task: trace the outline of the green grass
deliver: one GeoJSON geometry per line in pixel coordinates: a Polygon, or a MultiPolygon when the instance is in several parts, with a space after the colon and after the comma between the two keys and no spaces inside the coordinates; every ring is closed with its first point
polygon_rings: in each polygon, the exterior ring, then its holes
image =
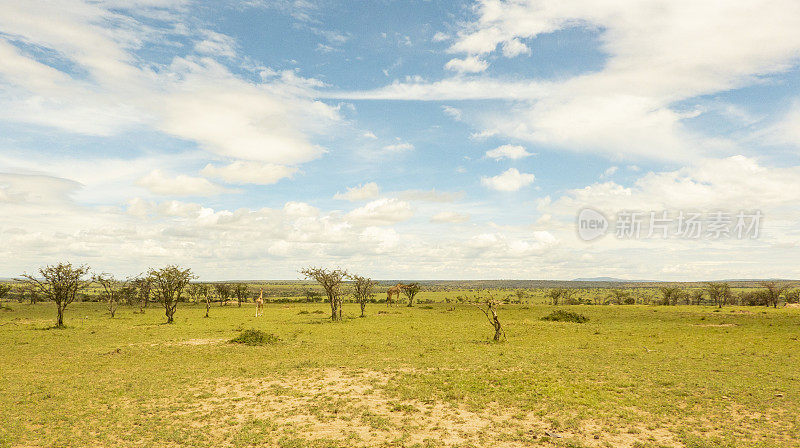
{"type": "MultiPolygon", "coordinates": [[[[358,305],[345,303],[345,322],[329,323],[327,304],[267,304],[262,318],[254,318],[254,307],[214,307],[206,320],[204,306],[180,304],[173,325],[164,325],[163,310],[152,306],[142,315],[122,306],[112,320],[102,303],[74,303],[66,310],[65,329],[51,329],[55,315],[53,304],[13,304],[13,311],[0,313],[0,447],[34,446],[59,447],[114,446],[133,447],[208,446],[454,446],[435,437],[427,442],[413,442],[421,424],[447,409],[510,415],[493,423],[498,435],[478,433],[471,446],[497,446],[498,441],[518,441],[525,446],[602,446],[594,440],[630,440],[627,446],[748,447],[800,447],[800,310],[741,307],[713,307],[597,306],[582,305],[558,307],[590,318],[584,325],[540,320],[556,308],[545,305],[504,305],[498,310],[509,340],[502,344],[489,344],[493,331],[482,314],[469,304],[432,303],[425,307],[387,307],[382,304],[368,305],[366,318],[358,319],[358,305]],[[309,428],[291,420],[286,403],[299,403],[313,418],[339,429],[363,425],[395,437],[372,444],[367,433],[316,436],[309,428]],[[281,343],[255,346],[226,343],[250,328],[280,338],[281,343]],[[330,387],[337,376],[365,378],[358,393],[330,387]],[[384,396],[387,414],[364,407],[384,396]],[[245,414],[241,412],[271,403],[275,411],[245,414]],[[322,377],[311,389],[302,379],[322,377]],[[543,430],[564,434],[564,438],[548,438],[543,430]],[[658,434],[668,434],[672,444],[664,445],[658,434]]],[[[438,423],[445,429],[459,422],[453,419],[438,423]]]]}

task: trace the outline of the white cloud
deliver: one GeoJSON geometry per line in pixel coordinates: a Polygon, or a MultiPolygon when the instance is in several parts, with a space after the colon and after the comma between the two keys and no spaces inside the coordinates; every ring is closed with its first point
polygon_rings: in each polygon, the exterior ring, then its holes
{"type": "Polygon", "coordinates": [[[433,42],[440,42],[445,41],[450,39],[450,36],[442,32],[436,32],[432,38],[433,42]]]}
{"type": "Polygon", "coordinates": [[[607,178],[612,176],[618,171],[618,167],[616,166],[612,166],[608,168],[604,171],[604,173],[599,177],[603,178],[607,178]]]}
{"type": "Polygon", "coordinates": [[[323,150],[312,144],[310,137],[339,120],[337,109],[313,99],[312,90],[322,85],[319,81],[299,77],[293,72],[284,72],[267,82],[255,83],[238,76],[214,58],[232,59],[235,55],[232,38],[211,31],[191,28],[175,13],[183,2],[137,3],[136,15],[125,15],[126,8],[112,10],[110,4],[71,0],[57,3],[32,0],[23,4],[14,2],[0,4],[0,26],[4,37],[0,38],[0,56],[5,61],[0,68],[0,86],[5,92],[0,101],[0,117],[7,120],[51,126],[67,132],[106,136],[142,126],[195,142],[207,151],[238,159],[278,164],[303,163],[319,156],[323,150]],[[158,46],[178,38],[199,38],[193,52],[165,63],[142,64],[134,52],[145,45],[158,46]],[[39,61],[35,52],[22,51],[19,41],[42,52],[54,53],[75,69],[69,72],[58,70],[39,61]],[[157,27],[136,18],[149,12],[159,15],[161,25],[157,27]]]}
{"type": "Polygon", "coordinates": [[[506,171],[494,177],[481,177],[481,183],[488,188],[498,191],[511,192],[516,191],[533,183],[535,179],[534,174],[520,173],[516,168],[511,168],[506,171]]]}
{"type": "Polygon", "coordinates": [[[463,59],[458,59],[456,58],[452,59],[445,64],[445,68],[448,70],[455,71],[459,73],[477,73],[485,71],[489,67],[489,63],[477,57],[467,57],[463,59]]]}
{"type": "Polygon", "coordinates": [[[284,178],[289,178],[297,172],[297,168],[280,165],[265,163],[241,161],[236,161],[224,166],[219,166],[211,164],[206,165],[200,172],[203,176],[219,179],[227,183],[238,184],[247,184],[268,185],[273,184],[284,178]]]}
{"type": "Polygon", "coordinates": [[[383,147],[383,151],[394,152],[401,152],[414,150],[414,145],[410,143],[406,142],[398,142],[398,143],[387,145],[383,147]]]}
{"type": "Polygon", "coordinates": [[[451,106],[445,105],[441,107],[444,113],[452,118],[457,121],[460,121],[462,117],[462,113],[460,109],[451,106]]]}
{"type": "Polygon", "coordinates": [[[410,219],[413,215],[412,209],[407,202],[398,200],[393,198],[383,198],[368,203],[363,206],[353,210],[346,215],[347,219],[355,223],[375,226],[386,225],[390,225],[410,219]]]}
{"type": "Polygon", "coordinates": [[[232,58],[236,56],[235,48],[236,44],[235,40],[229,36],[208,30],[206,30],[202,33],[205,35],[205,39],[195,44],[194,50],[199,53],[217,56],[232,58]]]}
{"type": "Polygon", "coordinates": [[[151,192],[158,195],[177,196],[212,196],[226,192],[226,190],[201,177],[193,177],[185,175],[170,175],[166,174],[157,168],[139,180],[137,184],[148,189],[151,192]]]}
{"type": "Polygon", "coordinates": [[[766,3],[755,0],[740,1],[725,6],[712,2],[645,0],[632,5],[614,0],[559,2],[482,0],[476,5],[477,19],[463,25],[448,51],[465,54],[466,60],[478,61],[501,48],[511,55],[522,48],[516,43],[560,30],[585,28],[597,31],[600,51],[607,56],[602,69],[564,78],[504,81],[483,77],[479,79],[456,77],[431,83],[399,82],[371,91],[350,93],[351,97],[436,100],[492,98],[522,100],[513,107],[499,111],[487,111],[472,118],[472,124],[483,129],[479,134],[505,136],[563,150],[600,153],[612,158],[655,159],[686,162],[697,156],[717,157],[743,153],[736,141],[704,133],[686,125],[687,121],[703,113],[705,109],[689,102],[698,97],[758,83],[764,76],[780,73],[794,67],[800,53],[800,4],[792,0],[778,0],[766,3]]]}
{"type": "Polygon", "coordinates": [[[461,223],[466,222],[470,219],[470,215],[467,213],[461,213],[449,211],[443,211],[433,216],[430,221],[434,223],[461,223]]]}
{"type": "Polygon", "coordinates": [[[503,43],[502,50],[503,55],[508,58],[512,58],[524,54],[530,54],[531,52],[530,48],[526,45],[517,39],[512,39],[503,43]]]}
{"type": "Polygon", "coordinates": [[[724,159],[704,159],[694,165],[677,170],[645,174],[628,187],[612,182],[595,183],[582,189],[570,190],[553,205],[566,213],[573,213],[578,206],[589,204],[602,210],[668,210],[689,209],[710,210],[721,209],[725,210],[758,209],[795,204],[800,201],[800,167],[768,168],[761,165],[754,159],[741,156],[734,156],[724,159]]]}
{"type": "Polygon", "coordinates": [[[345,200],[353,202],[362,201],[377,198],[380,193],[380,187],[374,182],[370,182],[353,187],[348,187],[346,193],[336,193],[333,198],[340,200],[345,200]]]}
{"type": "Polygon", "coordinates": [[[486,152],[486,156],[495,160],[508,159],[516,160],[534,155],[534,154],[527,151],[524,147],[517,145],[503,145],[501,146],[486,152]]]}

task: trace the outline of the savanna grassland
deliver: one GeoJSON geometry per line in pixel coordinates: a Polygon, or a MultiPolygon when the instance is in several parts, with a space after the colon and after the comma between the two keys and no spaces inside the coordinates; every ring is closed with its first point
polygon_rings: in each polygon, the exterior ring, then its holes
{"type": "Polygon", "coordinates": [[[10,303],[0,314],[0,446],[5,447],[306,447],[685,447],[800,447],[800,309],[769,307],[545,305],[543,291],[533,291],[525,302],[503,304],[498,310],[508,340],[492,343],[492,329],[476,306],[454,299],[472,293],[454,289],[420,293],[416,307],[369,304],[362,319],[356,304],[345,303],[343,322],[330,322],[330,307],[323,303],[266,303],[263,317],[254,317],[254,304],[214,306],[206,319],[204,305],[180,303],[172,325],[164,324],[164,309],[153,303],[141,314],[136,306],[121,306],[112,320],[103,302],[75,302],[66,309],[65,328],[53,328],[54,304],[10,303]],[[276,336],[261,346],[228,342],[248,328],[276,336]],[[540,320],[556,308],[577,312],[589,318],[584,324],[540,320]]]}

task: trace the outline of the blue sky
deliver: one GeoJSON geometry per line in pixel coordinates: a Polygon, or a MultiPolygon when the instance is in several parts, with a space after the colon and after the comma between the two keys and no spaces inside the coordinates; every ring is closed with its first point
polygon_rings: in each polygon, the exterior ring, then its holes
{"type": "Polygon", "coordinates": [[[341,2],[289,1],[205,2],[185,0],[65,0],[0,4],[0,225],[0,275],[14,275],[63,258],[122,275],[133,275],[154,264],[181,263],[209,279],[291,279],[306,265],[340,266],[378,278],[569,278],[599,276],[677,280],[799,276],[800,124],[800,6],[793,1],[644,1],[626,5],[613,1],[341,2]],[[588,205],[613,218],[618,211],[763,211],[763,233],[753,240],[621,240],[611,235],[587,244],[576,235],[575,216],[588,205]]]}

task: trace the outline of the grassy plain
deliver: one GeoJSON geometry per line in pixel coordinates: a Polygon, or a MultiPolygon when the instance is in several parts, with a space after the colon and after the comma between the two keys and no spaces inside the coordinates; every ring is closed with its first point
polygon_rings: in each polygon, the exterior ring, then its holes
{"type": "MultiPolygon", "coordinates": [[[[499,308],[508,341],[491,344],[492,330],[482,313],[470,304],[436,302],[411,308],[369,304],[366,318],[358,318],[357,304],[345,304],[345,322],[331,324],[326,303],[267,303],[263,317],[255,318],[253,305],[214,307],[206,320],[202,305],[179,304],[174,325],[164,325],[163,309],[152,303],[143,315],[123,305],[112,320],[102,303],[74,303],[66,310],[66,329],[52,329],[55,312],[52,303],[10,304],[11,311],[0,311],[0,447],[262,447],[348,447],[352,446],[433,447],[800,447],[800,309],[751,307],[670,306],[621,306],[510,304],[499,308]],[[244,329],[257,329],[276,335],[280,341],[257,347],[228,343],[244,329]],[[579,312],[590,319],[584,324],[541,321],[555,308],[579,312]]],[[[469,291],[440,291],[421,296],[442,301],[445,296],[469,295],[469,291]]]]}

